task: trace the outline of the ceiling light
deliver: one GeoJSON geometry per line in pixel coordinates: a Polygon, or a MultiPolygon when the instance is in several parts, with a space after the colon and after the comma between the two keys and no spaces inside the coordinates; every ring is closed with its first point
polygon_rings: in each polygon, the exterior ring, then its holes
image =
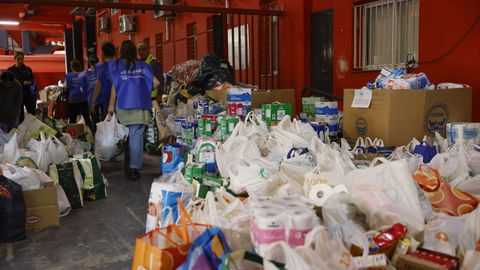
{"type": "Polygon", "coordinates": [[[19,23],[18,21],[14,21],[0,20],[0,25],[12,25],[16,26],[20,24],[19,23]]]}

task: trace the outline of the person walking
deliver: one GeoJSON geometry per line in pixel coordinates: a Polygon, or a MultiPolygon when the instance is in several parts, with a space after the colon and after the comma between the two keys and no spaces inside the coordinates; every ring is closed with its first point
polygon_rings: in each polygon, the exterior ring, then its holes
{"type": "Polygon", "coordinates": [[[148,64],[152,67],[153,74],[159,82],[159,86],[155,87],[152,91],[152,101],[157,100],[158,104],[161,104],[161,98],[163,93],[164,87],[164,80],[163,69],[159,61],[150,53],[150,49],[145,42],[142,41],[138,43],[138,55],[141,60],[148,64]]]}
{"type": "Polygon", "coordinates": [[[134,43],[130,40],[126,40],[122,42],[120,50],[120,59],[108,62],[108,68],[112,84],[111,95],[109,105],[109,116],[115,112],[120,123],[128,127],[129,131],[128,139],[125,152],[125,167],[127,179],[138,180],[141,176],[139,171],[143,166],[143,146],[145,127],[149,123],[150,117],[150,111],[152,107],[151,97],[152,89],[159,86],[159,82],[154,76],[151,66],[141,61],[137,61],[137,49],[134,43]]]}
{"type": "Polygon", "coordinates": [[[25,65],[24,60],[24,53],[19,51],[14,53],[14,65],[13,65],[7,69],[14,74],[15,78],[19,81],[22,86],[23,94],[23,101],[22,108],[20,111],[20,116],[19,123],[23,122],[24,118],[24,114],[23,105],[29,114],[35,115],[36,107],[36,97],[32,91],[32,87],[34,80],[33,72],[31,68],[25,65]]]}
{"type": "Polygon", "coordinates": [[[90,104],[90,112],[92,116],[93,121],[97,123],[104,120],[108,113],[108,108],[112,84],[108,70],[108,63],[114,60],[115,54],[115,47],[112,42],[107,42],[102,45],[102,49],[103,63],[99,63],[95,64],[94,72],[96,77],[96,82],[94,91],[92,97],[92,101],[90,104]]]}
{"type": "Polygon", "coordinates": [[[70,66],[73,71],[65,75],[65,87],[67,90],[70,109],[70,123],[77,123],[77,115],[82,115],[86,126],[89,127],[92,132],[94,130],[88,109],[87,96],[81,87],[79,78],[79,74],[81,70],[81,64],[79,60],[73,59],[70,64],[70,66]]]}
{"type": "MultiPolygon", "coordinates": [[[[95,104],[93,103],[92,102],[92,98],[94,90],[96,83],[96,78],[94,70],[95,65],[98,61],[97,57],[93,55],[88,58],[88,68],[79,74],[78,76],[83,93],[87,95],[87,101],[90,106],[95,104]]],[[[93,128],[92,132],[95,133],[96,129],[96,128],[95,124],[100,121],[94,121],[99,119],[96,117],[92,117],[93,123],[93,125],[92,123],[93,128]]]]}
{"type": "Polygon", "coordinates": [[[19,122],[20,110],[23,109],[23,88],[19,81],[15,79],[15,75],[9,71],[3,71],[0,76],[0,97],[1,95],[0,104],[0,129],[7,133],[13,128],[17,127],[19,122]]]}

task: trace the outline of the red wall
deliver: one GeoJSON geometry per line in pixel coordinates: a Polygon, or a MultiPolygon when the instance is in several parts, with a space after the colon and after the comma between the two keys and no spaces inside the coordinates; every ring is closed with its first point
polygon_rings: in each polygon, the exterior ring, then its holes
{"type": "MultiPolygon", "coordinates": [[[[25,55],[25,64],[31,68],[34,74],[34,78],[38,85],[41,90],[46,86],[54,84],[57,84],[58,80],[64,79],[65,71],[65,64],[64,55],[25,55]]],[[[13,55],[0,55],[0,70],[6,69],[14,64],[13,55]]]]}
{"type": "MultiPolygon", "coordinates": [[[[280,21],[280,75],[278,88],[295,88],[299,97],[303,87],[310,85],[310,16],[312,12],[328,9],[334,9],[333,41],[334,45],[333,65],[334,75],[333,81],[334,94],[342,95],[344,88],[359,88],[377,76],[378,71],[353,71],[353,4],[359,0],[278,0],[279,6],[284,8],[285,16],[280,21]],[[339,69],[340,65],[347,66],[346,70],[339,69]]],[[[480,14],[480,1],[476,0],[451,1],[445,0],[421,0],[419,26],[419,66],[414,72],[425,72],[431,81],[436,84],[443,82],[456,82],[471,85],[474,91],[473,100],[473,115],[475,121],[480,121],[480,76],[476,75],[477,62],[480,58],[480,27],[478,23],[473,30],[454,51],[437,61],[423,64],[422,61],[429,61],[445,53],[457,43],[480,14]]],[[[154,20],[152,11],[143,16],[139,11],[137,18],[138,22],[138,32],[130,36],[135,42],[150,37],[151,53],[155,54],[155,33],[163,32],[164,69],[169,70],[171,66],[187,60],[186,35],[186,23],[197,22],[197,58],[201,58],[207,51],[206,30],[206,18],[213,14],[185,13],[179,14],[170,26],[170,40],[166,41],[165,22],[154,20]]],[[[130,35],[118,33],[118,12],[111,17],[111,33],[102,33],[98,35],[99,42],[106,40],[111,41],[117,46],[130,35]]],[[[259,0],[233,1],[230,6],[237,8],[259,8],[259,0]]],[[[222,4],[192,0],[184,0],[184,5],[224,7],[222,4]]],[[[258,33],[254,33],[255,41],[255,54],[258,54],[258,33]]],[[[151,0],[142,0],[136,2],[151,3],[151,0]]],[[[300,105],[299,98],[296,105],[300,105]]]]}
{"type": "MultiPolygon", "coordinates": [[[[136,43],[149,36],[150,41],[151,53],[155,55],[155,34],[163,33],[164,70],[167,71],[175,64],[181,63],[187,60],[186,24],[196,21],[197,33],[197,60],[201,58],[207,51],[207,18],[215,14],[191,13],[181,13],[171,22],[170,31],[170,40],[166,40],[167,36],[165,22],[153,19],[153,12],[146,11],[145,15],[137,12],[137,33],[130,35],[118,33],[118,16],[122,13],[118,12],[110,17],[111,27],[110,33],[98,33],[99,55],[101,52],[100,47],[103,41],[111,41],[118,47],[122,40],[130,38],[136,43]]],[[[284,7],[285,17],[279,19],[280,37],[279,51],[280,57],[280,68],[279,85],[275,84],[275,88],[294,88],[300,92],[305,85],[305,77],[310,75],[304,71],[304,60],[306,48],[307,40],[304,33],[309,31],[303,19],[308,18],[311,6],[311,0],[303,1],[299,6],[298,1],[278,1],[279,7],[284,7]]],[[[238,1],[232,0],[230,6],[232,8],[260,9],[260,0],[238,1]]],[[[255,32],[250,34],[254,39],[253,50],[255,50],[255,73],[259,72],[258,59],[259,39],[258,30],[259,22],[257,17],[255,21],[255,32]]],[[[217,3],[210,2],[206,3],[200,0],[181,1],[190,6],[210,6],[224,8],[224,0],[217,3]]],[[[234,16],[234,26],[238,26],[238,18],[234,16]]],[[[258,73],[255,79],[255,84],[259,83],[258,73]]],[[[237,70],[235,78],[239,79],[239,74],[237,70]]],[[[242,76],[245,82],[245,71],[242,76]]],[[[247,23],[250,25],[250,17],[247,23]]],[[[152,3],[148,0],[143,2],[152,3]]],[[[241,22],[244,24],[244,17],[241,22]]]]}
{"type": "MultiPolygon", "coordinates": [[[[467,84],[473,87],[473,121],[480,121],[480,77],[478,73],[478,62],[480,58],[480,26],[478,22],[472,32],[463,40],[459,46],[449,54],[435,62],[422,64],[422,61],[429,61],[435,59],[449,50],[458,42],[480,15],[480,1],[476,0],[448,1],[444,0],[420,0],[419,30],[419,66],[412,72],[425,72],[432,83],[437,84],[443,82],[454,82],[467,84]]],[[[360,88],[377,75],[377,71],[372,72],[352,71],[353,62],[353,6],[354,0],[343,0],[339,1],[327,0],[317,0],[312,2],[312,11],[334,8],[333,38],[334,50],[333,64],[334,74],[333,82],[335,95],[341,95],[344,88],[360,88]],[[340,72],[338,68],[341,59],[347,60],[349,69],[347,72],[340,72]]]]}

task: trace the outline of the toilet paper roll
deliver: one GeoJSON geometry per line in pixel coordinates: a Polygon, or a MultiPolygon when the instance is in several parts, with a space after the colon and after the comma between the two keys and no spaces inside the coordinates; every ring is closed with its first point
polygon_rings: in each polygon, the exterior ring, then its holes
{"type": "Polygon", "coordinates": [[[259,216],[262,216],[267,214],[268,213],[274,213],[278,212],[278,210],[277,208],[267,207],[258,207],[260,208],[256,208],[252,209],[253,218],[255,219],[259,216]]]}
{"type": "Polygon", "coordinates": [[[262,230],[269,229],[280,229],[285,228],[285,222],[284,217],[282,214],[275,212],[265,212],[263,213],[258,213],[255,218],[255,224],[257,228],[262,230]]]}
{"type": "Polygon", "coordinates": [[[297,211],[292,212],[287,214],[287,220],[288,224],[287,229],[291,229],[302,230],[311,229],[316,225],[318,224],[318,217],[317,217],[310,212],[297,210],[297,211]]]}
{"type": "Polygon", "coordinates": [[[343,192],[349,193],[344,185],[338,185],[333,188],[331,186],[324,184],[318,184],[313,186],[310,190],[308,198],[317,206],[323,206],[323,205],[333,194],[337,194],[343,192]]]}
{"type": "Polygon", "coordinates": [[[305,204],[301,202],[290,202],[282,204],[283,208],[283,209],[287,210],[288,208],[288,210],[292,209],[294,210],[298,208],[304,208],[305,206],[305,204]]]}

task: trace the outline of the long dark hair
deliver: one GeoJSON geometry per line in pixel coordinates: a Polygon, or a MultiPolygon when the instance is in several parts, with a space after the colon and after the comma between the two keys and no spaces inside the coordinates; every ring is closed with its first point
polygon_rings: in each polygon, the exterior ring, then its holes
{"type": "Polygon", "coordinates": [[[124,40],[121,44],[120,55],[120,59],[124,59],[126,61],[126,65],[127,71],[132,65],[133,69],[135,67],[135,63],[137,59],[137,50],[136,46],[134,42],[130,40],[124,40]]]}

